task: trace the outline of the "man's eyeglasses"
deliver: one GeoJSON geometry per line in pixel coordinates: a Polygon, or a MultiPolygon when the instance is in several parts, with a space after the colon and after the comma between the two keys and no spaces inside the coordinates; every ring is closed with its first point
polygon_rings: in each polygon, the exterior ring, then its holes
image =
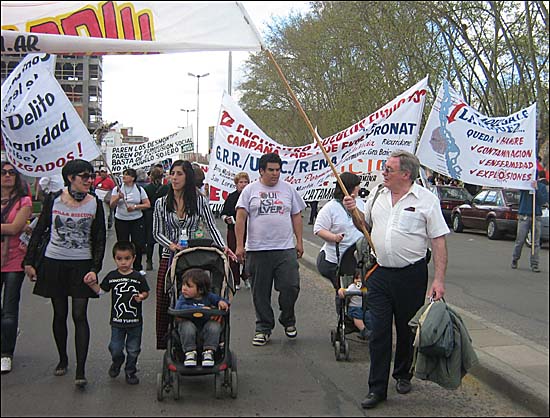
{"type": "Polygon", "coordinates": [[[17,173],[15,169],[11,169],[5,170],[7,169],[1,169],[1,175],[3,176],[7,175],[12,176],[16,176],[17,173]]]}
{"type": "Polygon", "coordinates": [[[390,167],[385,167],[383,171],[384,173],[389,174],[396,172],[402,171],[404,170],[397,170],[390,167]]]}
{"type": "Polygon", "coordinates": [[[93,176],[89,173],[80,173],[78,174],[75,175],[78,176],[84,181],[87,181],[93,176]]]}

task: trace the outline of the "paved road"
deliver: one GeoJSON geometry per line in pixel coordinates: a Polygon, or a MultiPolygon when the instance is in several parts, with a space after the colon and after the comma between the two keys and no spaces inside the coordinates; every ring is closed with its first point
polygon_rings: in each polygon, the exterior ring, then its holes
{"type": "MultiPolygon", "coordinates": [[[[449,258],[446,280],[446,301],[484,319],[514,332],[547,348],[549,347],[549,268],[548,243],[545,243],[540,252],[541,273],[533,273],[529,268],[529,256],[530,248],[524,247],[518,270],[511,270],[510,265],[514,242],[512,238],[494,241],[489,240],[483,232],[468,231],[460,234],[452,232],[447,239],[449,258]]],[[[307,208],[304,218],[304,238],[319,248],[324,241],[312,234],[312,226],[307,224],[309,213],[307,208]]],[[[429,263],[432,274],[433,272],[433,263],[429,263]]]]}
{"type": "MultiPolygon", "coordinates": [[[[106,375],[110,360],[107,346],[109,339],[109,297],[90,302],[89,316],[92,333],[87,373],[90,383],[85,391],[74,389],[74,347],[70,346],[71,370],[65,377],[53,377],[52,372],[56,362],[56,353],[51,331],[51,306],[47,300],[31,294],[32,286],[26,281],[23,290],[19,341],[13,371],[1,379],[1,416],[159,416],[366,416],[359,403],[366,393],[366,375],[368,368],[368,353],[366,345],[350,335],[351,362],[336,362],[328,335],[335,324],[332,288],[313,271],[301,268],[302,289],[297,310],[298,316],[299,338],[294,341],[287,340],[281,327],[276,327],[270,344],[264,347],[252,347],[251,342],[254,330],[254,316],[249,290],[242,290],[236,295],[232,309],[232,347],[239,359],[239,397],[235,400],[228,398],[217,401],[214,397],[214,381],[212,376],[182,380],[181,401],[167,399],[160,404],[156,399],[156,375],[160,370],[162,353],[154,349],[154,296],[144,303],[145,324],[144,339],[139,365],[140,384],[134,387],[127,385],[122,378],[111,379],[106,375]]],[[[375,412],[382,416],[530,416],[530,412],[518,406],[471,376],[466,376],[459,391],[446,391],[431,383],[414,380],[414,391],[406,396],[398,395],[391,386],[388,401],[375,412]]],[[[105,271],[114,267],[112,261],[106,257],[105,271]]],[[[155,275],[151,274],[150,285],[155,283],[155,275]]],[[[73,341],[71,325],[69,341],[73,341]]],[[[114,241],[111,234],[109,245],[114,241]]]]}

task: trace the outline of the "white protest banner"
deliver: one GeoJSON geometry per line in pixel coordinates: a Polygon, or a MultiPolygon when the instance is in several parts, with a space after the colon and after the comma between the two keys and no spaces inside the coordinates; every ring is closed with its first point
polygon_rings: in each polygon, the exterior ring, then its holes
{"type": "Polygon", "coordinates": [[[47,54],[28,54],[12,72],[2,85],[2,108],[1,115],[2,133],[7,157],[21,173],[33,177],[51,176],[60,173],[66,162],[75,159],[93,160],[101,153],[77,112],[54,76],[55,57],[47,54]]]}
{"type": "Polygon", "coordinates": [[[35,2],[1,1],[2,53],[20,53],[43,52],[64,54],[75,53],[86,53],[95,55],[125,53],[157,53],[199,51],[240,51],[261,50],[261,37],[244,8],[239,2],[198,2],[182,1],[178,2],[124,1],[61,1],[35,2]]]}
{"type": "MultiPolygon", "coordinates": [[[[209,185],[211,206],[222,202],[235,187],[232,177],[242,170],[248,173],[252,181],[259,177],[258,168],[259,159],[264,153],[275,152],[279,154],[283,162],[281,179],[293,184],[302,197],[307,201],[331,199],[336,179],[316,141],[304,146],[290,147],[279,144],[267,136],[234,102],[230,96],[224,94],[206,181],[209,185]]],[[[395,150],[404,150],[414,152],[419,131],[419,125],[424,104],[427,84],[427,77],[378,110],[344,130],[326,138],[321,141],[331,160],[339,172],[353,172],[361,177],[363,189],[371,189],[381,181],[380,173],[388,156],[395,150]]]]}
{"type": "Polygon", "coordinates": [[[194,151],[193,142],[192,128],[188,127],[168,136],[158,139],[149,141],[141,144],[110,147],[107,148],[106,157],[107,164],[110,166],[113,173],[120,173],[126,168],[148,168],[154,163],[162,161],[168,158],[176,159],[180,158],[180,154],[194,151]]]}
{"type": "Polygon", "coordinates": [[[521,189],[532,189],[531,182],[536,179],[536,104],[506,117],[488,117],[481,114],[467,104],[446,80],[440,88],[419,143],[416,154],[422,164],[441,174],[470,184],[521,189]]]}

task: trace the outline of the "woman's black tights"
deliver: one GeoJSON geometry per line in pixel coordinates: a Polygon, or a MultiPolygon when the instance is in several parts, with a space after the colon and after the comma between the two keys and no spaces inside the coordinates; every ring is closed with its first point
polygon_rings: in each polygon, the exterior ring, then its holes
{"type": "MultiPolygon", "coordinates": [[[[84,378],[85,374],[85,364],[89,346],[90,332],[87,315],[88,298],[72,298],[72,316],[75,327],[75,342],[77,366],[76,371],[76,378],[84,378]]],[[[67,348],[67,344],[68,330],[67,326],[68,308],[68,297],[62,298],[52,298],[52,303],[54,312],[53,323],[53,333],[59,355],[59,363],[58,368],[62,367],[66,368],[68,363],[67,348]]]]}

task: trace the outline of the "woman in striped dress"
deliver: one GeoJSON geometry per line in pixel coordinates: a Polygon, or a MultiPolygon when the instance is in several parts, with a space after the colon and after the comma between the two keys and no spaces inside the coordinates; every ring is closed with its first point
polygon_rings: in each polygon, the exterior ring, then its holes
{"type": "Polygon", "coordinates": [[[169,263],[172,255],[184,248],[179,245],[180,232],[185,229],[188,237],[193,237],[195,232],[199,229],[201,221],[207,226],[215,243],[225,249],[225,253],[231,258],[236,259],[235,255],[226,245],[220,232],[217,227],[207,200],[202,194],[198,193],[195,183],[194,169],[189,161],[177,160],[172,165],[170,169],[170,185],[167,195],[156,200],[153,218],[153,235],[155,239],[163,249],[158,272],[157,281],[156,325],[157,349],[165,349],[169,318],[167,312],[169,305],[169,297],[164,291],[165,275],[169,267],[169,263]]]}

